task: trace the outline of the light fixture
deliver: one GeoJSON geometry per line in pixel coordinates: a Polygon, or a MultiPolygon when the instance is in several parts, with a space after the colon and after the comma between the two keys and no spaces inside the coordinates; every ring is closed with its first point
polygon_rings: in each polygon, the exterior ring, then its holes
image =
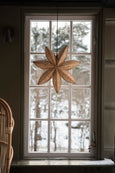
{"type": "Polygon", "coordinates": [[[3,29],[3,40],[2,38],[3,42],[4,43],[11,43],[14,39],[14,32],[13,28],[9,27],[7,27],[3,29]]]}

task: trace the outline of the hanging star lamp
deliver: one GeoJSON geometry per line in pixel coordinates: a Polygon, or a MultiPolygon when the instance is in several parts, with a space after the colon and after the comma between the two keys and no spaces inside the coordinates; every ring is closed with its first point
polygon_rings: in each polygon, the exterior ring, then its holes
{"type": "MultiPolygon", "coordinates": [[[[73,60],[65,61],[67,57],[68,47],[69,46],[66,46],[62,48],[62,50],[58,53],[60,54],[56,53],[56,54],[51,50],[47,47],[45,49],[45,54],[47,58],[47,60],[42,60],[34,61],[34,64],[38,67],[42,69],[46,70],[41,76],[38,82],[38,86],[39,85],[43,84],[47,82],[52,78],[53,80],[53,85],[55,89],[56,92],[58,93],[60,89],[61,85],[61,78],[62,78],[66,81],[75,84],[76,82],[74,78],[68,70],[72,69],[79,65],[80,62],[73,60]]],[[[57,39],[58,37],[58,14],[57,16],[57,39]]],[[[57,48],[58,46],[58,38],[57,40],[57,48]]]]}

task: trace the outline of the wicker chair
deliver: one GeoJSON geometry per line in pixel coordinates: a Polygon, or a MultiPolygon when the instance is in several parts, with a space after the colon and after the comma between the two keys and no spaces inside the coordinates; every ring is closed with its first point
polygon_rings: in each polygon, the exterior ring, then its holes
{"type": "Polygon", "coordinates": [[[12,112],[8,104],[7,103],[7,102],[0,98],[0,164],[1,170],[0,172],[3,173],[9,173],[10,169],[10,167],[13,155],[12,140],[12,132],[14,125],[14,121],[12,116],[12,112]]]}

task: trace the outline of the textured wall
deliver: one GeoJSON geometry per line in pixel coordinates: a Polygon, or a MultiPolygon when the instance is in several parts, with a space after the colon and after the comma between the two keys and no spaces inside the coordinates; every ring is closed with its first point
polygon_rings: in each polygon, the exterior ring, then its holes
{"type": "Polygon", "coordinates": [[[0,97],[1,97],[7,101],[11,107],[13,114],[15,122],[15,126],[13,135],[13,139],[14,155],[18,157],[19,153],[19,145],[20,141],[19,139],[20,135],[19,130],[20,132],[19,124],[20,126],[20,108],[19,99],[20,95],[19,91],[20,83],[19,85],[20,76],[19,78],[20,72],[20,67],[19,63],[20,59],[20,35],[19,37],[20,29],[20,17],[19,8],[15,7],[0,7],[0,97]],[[7,43],[3,43],[3,35],[4,29],[7,27],[11,27],[13,28],[15,33],[14,40],[13,42],[9,44],[7,43]]]}

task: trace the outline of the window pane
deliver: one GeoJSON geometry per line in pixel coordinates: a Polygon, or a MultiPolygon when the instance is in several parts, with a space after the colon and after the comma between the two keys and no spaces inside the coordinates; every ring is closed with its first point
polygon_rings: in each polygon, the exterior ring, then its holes
{"type": "Polygon", "coordinates": [[[50,128],[50,151],[53,152],[68,152],[68,125],[67,121],[51,121],[50,128]]]}
{"type": "Polygon", "coordinates": [[[90,52],[91,50],[90,46],[91,48],[91,22],[89,21],[90,22],[86,21],[88,22],[82,21],[75,21],[77,22],[73,22],[73,35],[72,39],[73,37],[72,44],[73,48],[73,52],[79,53],[80,52],[90,52]]]}
{"type": "MultiPolygon", "coordinates": [[[[45,55],[41,55],[43,54],[39,55],[31,55],[30,58],[30,85],[38,85],[38,82],[41,76],[45,71],[45,70],[38,68],[33,62],[33,61],[42,60],[46,60],[46,59],[45,55]]],[[[44,85],[45,86],[49,84],[49,82],[46,83],[41,85],[43,86],[44,85]]]]}
{"type": "Polygon", "coordinates": [[[30,59],[31,62],[39,60],[47,60],[46,56],[44,55],[46,54],[31,54],[30,59]]]}
{"type": "Polygon", "coordinates": [[[74,60],[76,60],[80,62],[80,63],[77,67],[72,70],[72,74],[74,77],[76,81],[76,84],[74,85],[91,85],[91,56],[86,56],[88,55],[84,56],[79,56],[73,55],[72,58],[74,60]]]}
{"type": "Polygon", "coordinates": [[[43,21],[31,21],[30,34],[30,42],[31,52],[44,52],[45,50],[46,45],[48,48],[49,46],[49,22],[43,21]]]}
{"type": "Polygon", "coordinates": [[[51,89],[51,110],[50,115],[51,113],[51,118],[58,118],[56,119],[60,118],[58,119],[68,118],[69,108],[69,89],[61,89],[59,93],[57,94],[54,89],[51,89]]]}
{"type": "Polygon", "coordinates": [[[29,152],[47,152],[48,138],[47,132],[48,130],[48,122],[44,121],[30,121],[29,125],[30,123],[29,138],[29,152]]]}
{"type": "Polygon", "coordinates": [[[72,99],[71,103],[72,101],[71,106],[71,118],[81,119],[85,119],[90,118],[90,110],[91,106],[90,99],[91,97],[90,93],[91,95],[90,89],[72,89],[72,99]]]}
{"type": "Polygon", "coordinates": [[[89,152],[90,138],[90,124],[89,122],[81,121],[74,121],[76,122],[72,122],[71,125],[71,152],[75,153],[76,152],[89,152]]]}
{"type": "Polygon", "coordinates": [[[55,53],[56,52],[61,50],[63,46],[68,45],[69,47],[70,41],[70,22],[65,21],[61,21],[59,22],[58,20],[58,27],[57,25],[57,21],[53,21],[52,24],[52,49],[55,53]],[[57,30],[58,28],[58,32],[57,30]],[[58,44],[58,48],[57,46],[58,44]]]}
{"type": "Polygon", "coordinates": [[[43,89],[31,88],[30,91],[30,101],[29,110],[30,118],[48,118],[48,108],[49,104],[48,106],[49,101],[48,96],[48,89],[43,89]]]}

